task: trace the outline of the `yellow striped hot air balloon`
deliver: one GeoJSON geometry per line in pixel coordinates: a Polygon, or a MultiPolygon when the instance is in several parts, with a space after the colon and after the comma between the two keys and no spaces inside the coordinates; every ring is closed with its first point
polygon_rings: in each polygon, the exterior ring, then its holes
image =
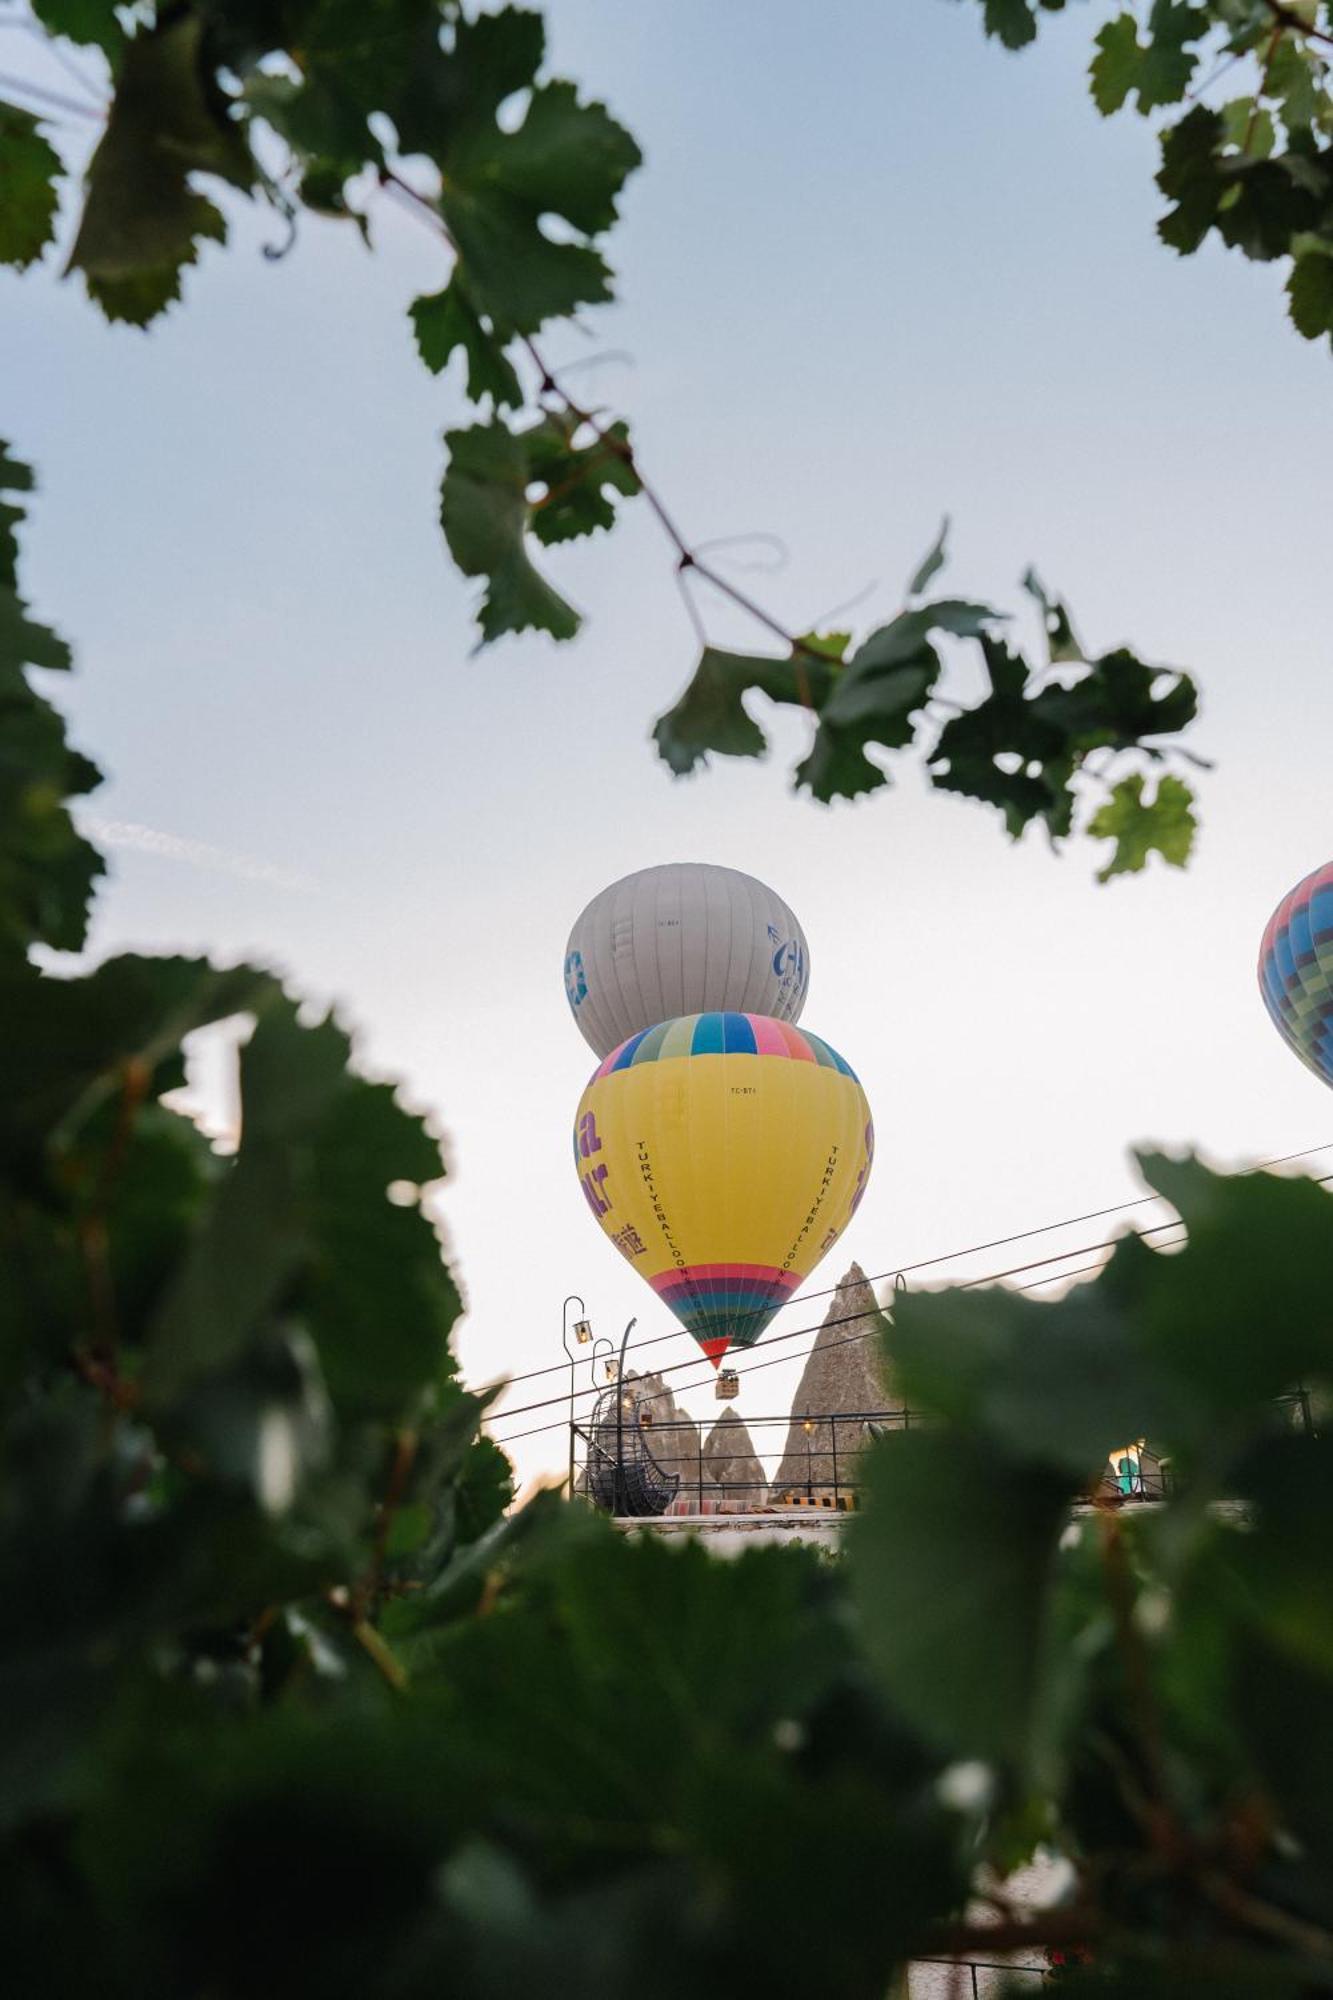
{"type": "Polygon", "coordinates": [[[574,1156],[585,1196],[603,1231],[671,1309],[716,1366],[729,1346],[751,1347],[771,1318],[837,1240],[862,1197],[873,1157],[873,1127],[865,1094],[847,1062],[817,1036],[767,1016],[717,1012],[683,1016],[632,1036],[602,1061],[582,1095],[575,1122],[574,1156]]]}

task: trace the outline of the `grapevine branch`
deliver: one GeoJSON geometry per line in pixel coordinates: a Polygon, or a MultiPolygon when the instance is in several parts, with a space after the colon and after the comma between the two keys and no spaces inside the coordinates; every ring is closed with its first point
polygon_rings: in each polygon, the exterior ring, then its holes
{"type": "Polygon", "coordinates": [[[1264,0],[1268,10],[1279,30],[1287,29],[1308,40],[1333,48],[1333,36],[1308,21],[1286,0],[1264,0]]]}
{"type": "MultiPolygon", "coordinates": [[[[828,660],[811,643],[794,633],[749,594],[716,569],[687,538],[657,487],[645,474],[630,442],[607,429],[594,413],[575,400],[565,388],[531,335],[520,335],[520,341],[538,376],[538,395],[556,399],[573,432],[586,427],[608,454],[621,460],[632,473],[642,495],[674,551],[676,573],[682,581],[692,572],[789,648],[798,665],[806,659],[828,666],[828,660]]],[[[381,184],[397,191],[413,205],[413,211],[427,218],[434,230],[457,257],[458,249],[435,203],[390,168],[382,168],[379,176],[381,184]]],[[[813,708],[808,684],[801,669],[801,695],[804,706],[813,708]]]]}

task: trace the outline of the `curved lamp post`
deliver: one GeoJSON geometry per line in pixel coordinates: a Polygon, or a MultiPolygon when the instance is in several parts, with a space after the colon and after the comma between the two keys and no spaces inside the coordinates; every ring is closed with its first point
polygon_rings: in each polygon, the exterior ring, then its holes
{"type": "Polygon", "coordinates": [[[592,1339],[592,1330],[586,1315],[586,1304],[580,1295],[573,1294],[566,1296],[562,1306],[562,1344],[570,1363],[569,1448],[569,1497],[573,1499],[574,1485],[574,1418],[575,1372],[578,1356],[570,1344],[571,1330],[577,1346],[586,1346],[592,1339]],[[571,1329],[569,1318],[569,1308],[571,1304],[578,1306],[580,1317],[575,1320],[571,1329]]]}

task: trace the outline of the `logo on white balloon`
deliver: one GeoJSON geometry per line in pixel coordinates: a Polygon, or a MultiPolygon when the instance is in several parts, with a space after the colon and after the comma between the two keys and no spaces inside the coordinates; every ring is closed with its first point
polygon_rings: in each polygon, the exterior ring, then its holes
{"type": "Polygon", "coordinates": [[[794,940],[782,940],[774,927],[769,925],[769,937],[778,944],[772,960],[772,970],[784,989],[794,986],[798,992],[804,989],[806,978],[805,958],[801,946],[794,940]]]}

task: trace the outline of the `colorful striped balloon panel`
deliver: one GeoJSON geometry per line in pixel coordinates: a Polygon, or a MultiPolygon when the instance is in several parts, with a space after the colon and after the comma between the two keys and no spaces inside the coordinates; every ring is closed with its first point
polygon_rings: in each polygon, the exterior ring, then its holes
{"type": "Polygon", "coordinates": [[[745,1013],[713,1012],[678,1017],[634,1034],[608,1055],[594,1073],[597,1078],[640,1064],[680,1057],[714,1054],[741,1055],[766,1055],[812,1063],[854,1077],[855,1073],[841,1056],[817,1036],[770,1017],[745,1013]]]}
{"type": "Polygon", "coordinates": [[[719,1358],[729,1345],[746,1348],[753,1346],[768,1323],[800,1284],[799,1274],[772,1266],[737,1263],[706,1263],[670,1270],[648,1277],[653,1289],[712,1360],[719,1358]]]}
{"type": "Polygon", "coordinates": [[[1332,862],[1311,873],[1282,899],[1266,926],[1260,948],[1258,973],[1261,995],[1275,1026],[1297,1055],[1326,1082],[1333,1084],[1333,866],[1332,862]]]}

